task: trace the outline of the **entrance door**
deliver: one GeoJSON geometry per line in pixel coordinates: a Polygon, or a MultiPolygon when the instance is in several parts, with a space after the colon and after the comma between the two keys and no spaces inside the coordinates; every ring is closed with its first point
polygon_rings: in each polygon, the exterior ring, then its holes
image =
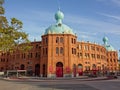
{"type": "Polygon", "coordinates": [[[60,62],[59,61],[56,65],[56,77],[63,77],[63,64],[60,62]]]}
{"type": "Polygon", "coordinates": [[[76,66],[77,65],[73,64],[73,76],[76,77],[76,66]]]}
{"type": "Polygon", "coordinates": [[[37,64],[35,66],[35,76],[39,76],[40,74],[40,66],[41,65],[37,64]]]}
{"type": "Polygon", "coordinates": [[[22,63],[20,67],[22,67],[19,69],[24,70],[25,68],[25,67],[22,63]]]}
{"type": "Polygon", "coordinates": [[[96,66],[94,63],[92,67],[93,73],[93,75],[97,75],[96,66]]]}
{"type": "Polygon", "coordinates": [[[82,64],[78,64],[78,75],[81,76],[83,75],[83,68],[82,64]]]}
{"type": "Polygon", "coordinates": [[[46,77],[46,67],[44,63],[43,66],[43,77],[46,77]]]}

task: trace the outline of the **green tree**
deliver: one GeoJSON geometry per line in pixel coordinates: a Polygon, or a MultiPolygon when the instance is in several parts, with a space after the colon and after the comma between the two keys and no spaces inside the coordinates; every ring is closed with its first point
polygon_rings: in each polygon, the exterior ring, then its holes
{"type": "Polygon", "coordinates": [[[28,34],[26,34],[26,33],[22,31],[23,23],[19,20],[15,18],[11,18],[11,20],[9,23],[6,17],[4,16],[5,10],[2,5],[3,5],[4,1],[5,0],[0,0],[0,50],[3,51],[7,51],[14,50],[19,47],[19,49],[25,50],[29,48],[30,47],[25,45],[28,45],[29,41],[28,38],[28,34]]]}

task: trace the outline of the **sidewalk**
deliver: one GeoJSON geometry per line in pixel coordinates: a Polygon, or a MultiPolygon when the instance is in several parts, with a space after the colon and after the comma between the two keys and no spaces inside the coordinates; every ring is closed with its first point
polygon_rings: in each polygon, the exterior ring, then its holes
{"type": "Polygon", "coordinates": [[[90,81],[103,80],[109,80],[114,78],[102,77],[98,77],[92,78],[86,77],[82,76],[84,77],[77,77],[71,78],[71,77],[57,78],[50,78],[36,77],[26,77],[12,78],[3,78],[3,80],[12,81],[20,81],[33,82],[47,81],[55,81],[68,80],[77,80],[86,81],[90,81]]]}

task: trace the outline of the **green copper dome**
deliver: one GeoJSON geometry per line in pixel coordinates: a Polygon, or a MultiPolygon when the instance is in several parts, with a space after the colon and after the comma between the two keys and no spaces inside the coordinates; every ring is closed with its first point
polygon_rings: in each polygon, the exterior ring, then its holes
{"type": "Polygon", "coordinates": [[[59,9],[55,15],[56,22],[57,23],[50,26],[46,29],[44,34],[46,35],[47,34],[73,34],[74,36],[74,34],[71,28],[68,26],[62,23],[62,21],[64,17],[63,11],[62,13],[59,9]]]}
{"type": "Polygon", "coordinates": [[[64,14],[59,10],[55,15],[55,20],[56,18],[57,23],[62,23],[62,19],[64,18],[64,14]]]}
{"type": "Polygon", "coordinates": [[[104,48],[105,47],[107,51],[116,51],[112,46],[108,44],[108,40],[109,41],[107,37],[104,37],[103,40],[104,44],[104,48]]]}
{"type": "Polygon", "coordinates": [[[108,38],[106,37],[104,37],[103,40],[103,42],[108,42],[108,38]]]}

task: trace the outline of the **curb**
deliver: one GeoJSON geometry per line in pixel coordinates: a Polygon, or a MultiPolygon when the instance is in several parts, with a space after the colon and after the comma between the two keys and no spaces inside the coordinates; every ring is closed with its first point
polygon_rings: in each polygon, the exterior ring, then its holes
{"type": "Polygon", "coordinates": [[[111,78],[106,77],[102,78],[92,78],[84,79],[78,78],[80,79],[75,78],[77,79],[71,78],[67,79],[69,78],[65,79],[35,79],[21,78],[16,78],[12,79],[8,78],[3,78],[2,80],[10,81],[23,82],[37,82],[50,81],[59,81],[68,80],[72,80],[85,81],[95,81],[100,80],[98,81],[105,80],[109,80],[114,79],[116,78],[111,78]]]}

